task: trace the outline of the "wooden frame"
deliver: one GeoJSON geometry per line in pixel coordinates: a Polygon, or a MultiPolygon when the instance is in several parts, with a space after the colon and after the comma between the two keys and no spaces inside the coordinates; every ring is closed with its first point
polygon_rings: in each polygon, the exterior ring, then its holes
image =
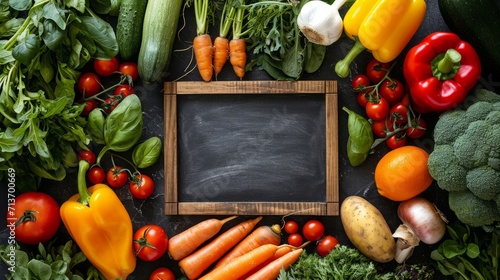
{"type": "Polygon", "coordinates": [[[220,215],[236,214],[241,215],[283,215],[293,213],[300,215],[339,216],[338,143],[338,111],[337,82],[332,80],[322,81],[273,81],[223,81],[201,82],[194,81],[178,82],[164,82],[165,135],[164,143],[165,159],[164,157],[165,173],[165,215],[199,215],[203,214],[220,215]],[[311,202],[185,202],[178,201],[178,195],[177,112],[177,95],[185,95],[187,94],[319,94],[325,94],[326,129],[325,134],[326,191],[325,201],[311,202]]]}

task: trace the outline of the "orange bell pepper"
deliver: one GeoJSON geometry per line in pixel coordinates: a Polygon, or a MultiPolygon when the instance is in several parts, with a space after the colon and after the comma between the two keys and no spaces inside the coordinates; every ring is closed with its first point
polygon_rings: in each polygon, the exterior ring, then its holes
{"type": "Polygon", "coordinates": [[[385,63],[390,62],[398,56],[411,39],[419,27],[424,17],[426,10],[426,4],[424,0],[357,0],[349,9],[344,18],[344,30],[347,36],[356,42],[345,58],[338,62],[335,67],[335,71],[339,76],[344,78],[349,75],[349,67],[353,60],[365,49],[369,50],[378,61],[385,63]]]}
{"type": "Polygon", "coordinates": [[[85,174],[90,165],[86,160],[81,160],[79,164],[78,183],[78,187],[79,193],[73,196],[61,205],[60,210],[61,218],[70,235],[75,241],[89,261],[101,272],[106,279],[111,280],[119,279],[124,280],[128,275],[134,271],[136,264],[136,258],[132,247],[133,241],[133,229],[131,220],[127,211],[113,190],[105,184],[97,184],[87,189],[85,181],[85,174]]]}

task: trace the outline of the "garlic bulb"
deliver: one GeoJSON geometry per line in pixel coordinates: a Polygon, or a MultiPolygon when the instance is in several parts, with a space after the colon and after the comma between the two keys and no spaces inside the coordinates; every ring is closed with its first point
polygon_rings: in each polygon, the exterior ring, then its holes
{"type": "Polygon", "coordinates": [[[320,0],[313,0],[306,3],[301,9],[298,16],[297,21],[298,26],[301,31],[308,40],[313,43],[327,46],[332,44],[339,39],[343,31],[343,21],[338,11],[342,5],[347,1],[345,0],[337,0],[331,5],[320,0]]]}

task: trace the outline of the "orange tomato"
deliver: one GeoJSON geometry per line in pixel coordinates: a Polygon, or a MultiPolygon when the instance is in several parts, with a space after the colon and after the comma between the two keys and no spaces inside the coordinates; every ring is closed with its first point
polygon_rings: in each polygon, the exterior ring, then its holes
{"type": "Polygon", "coordinates": [[[403,201],[415,197],[427,189],[432,184],[433,179],[429,173],[427,165],[429,154],[424,150],[415,146],[404,146],[393,150],[384,155],[378,163],[375,169],[375,183],[379,194],[394,201],[403,201]]]}

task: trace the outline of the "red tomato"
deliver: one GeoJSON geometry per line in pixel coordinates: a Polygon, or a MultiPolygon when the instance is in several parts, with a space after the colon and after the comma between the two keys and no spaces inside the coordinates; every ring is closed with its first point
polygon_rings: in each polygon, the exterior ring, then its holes
{"type": "Polygon", "coordinates": [[[136,63],[134,62],[124,62],[119,65],[119,72],[123,74],[129,75],[132,79],[132,81],[135,81],[138,77],[139,76],[138,67],[136,63]]]}
{"type": "Polygon", "coordinates": [[[79,78],[78,83],[78,88],[79,92],[83,94],[85,97],[89,97],[95,95],[101,91],[102,87],[100,79],[97,75],[91,72],[86,72],[88,73],[85,73],[79,78]]]}
{"type": "Polygon", "coordinates": [[[391,149],[394,149],[405,146],[406,142],[406,138],[404,134],[397,133],[386,140],[386,142],[387,146],[391,149]]]}
{"type": "Polygon", "coordinates": [[[357,96],[357,101],[358,103],[361,107],[365,108],[368,102],[367,95],[366,93],[360,92],[359,92],[357,96]]]}
{"type": "Polygon", "coordinates": [[[382,120],[386,118],[389,113],[389,105],[387,101],[383,98],[380,98],[378,102],[374,103],[377,101],[368,101],[368,102],[365,108],[367,116],[371,119],[374,120],[382,120]]]}
{"type": "Polygon", "coordinates": [[[60,220],[59,206],[55,199],[49,195],[41,192],[26,192],[16,197],[15,204],[15,210],[9,208],[7,212],[7,220],[9,224],[8,226],[12,225],[15,230],[15,238],[19,241],[26,244],[35,245],[41,242],[49,241],[55,234],[59,227],[61,219],[60,220]],[[16,222],[19,225],[15,226],[16,222]]]}
{"type": "Polygon", "coordinates": [[[114,92],[114,95],[123,97],[122,98],[122,99],[130,95],[135,93],[135,91],[134,87],[131,86],[127,84],[128,85],[121,85],[116,88],[114,92]]]}
{"type": "Polygon", "coordinates": [[[302,236],[298,233],[290,234],[287,240],[289,245],[296,247],[298,247],[302,245],[303,244],[303,240],[302,236]]]}
{"type": "Polygon", "coordinates": [[[137,174],[135,179],[131,181],[130,180],[129,187],[130,191],[135,198],[140,199],[145,199],[147,198],[153,193],[154,189],[154,183],[153,179],[149,176],[144,174],[137,174]]]}
{"type": "Polygon", "coordinates": [[[318,240],[322,238],[324,233],[324,226],[320,221],[316,220],[310,220],[306,222],[306,223],[303,227],[302,231],[305,238],[308,240],[313,242],[318,240]]]}
{"type": "Polygon", "coordinates": [[[392,80],[386,80],[381,83],[379,90],[380,95],[388,101],[390,105],[392,105],[402,101],[402,100],[405,95],[405,90],[404,86],[399,80],[392,78],[390,79],[392,80]]]}
{"type": "Polygon", "coordinates": [[[91,166],[95,164],[96,162],[96,156],[94,152],[90,150],[80,150],[78,154],[78,160],[86,160],[89,164],[91,166]]]}
{"type": "Polygon", "coordinates": [[[96,184],[103,183],[106,177],[106,175],[105,170],[98,166],[94,166],[89,170],[87,175],[88,179],[92,184],[96,184]]]}
{"type": "Polygon", "coordinates": [[[120,166],[114,166],[109,169],[106,175],[106,180],[109,186],[115,188],[119,188],[123,186],[127,183],[128,179],[128,172],[120,166]]]}
{"type": "Polygon", "coordinates": [[[118,71],[118,69],[119,63],[117,58],[113,56],[113,58],[108,60],[100,59],[94,59],[94,63],[93,64],[95,72],[101,76],[105,76],[103,77],[109,76],[113,74],[118,71]]]}
{"type": "Polygon", "coordinates": [[[83,100],[81,101],[82,103],[85,102],[84,107],[82,111],[81,115],[85,117],[89,115],[92,110],[98,107],[98,103],[97,100],[93,99],[89,99],[91,100],[83,101],[83,100]]]}
{"type": "Polygon", "coordinates": [[[168,247],[169,240],[167,235],[163,228],[157,225],[150,224],[152,225],[145,225],[138,229],[135,233],[133,239],[133,248],[136,254],[136,256],[145,261],[153,261],[158,259],[164,255],[168,247]]]}
{"type": "Polygon", "coordinates": [[[367,86],[368,88],[371,84],[369,77],[363,74],[357,74],[353,79],[351,85],[354,91],[355,90],[357,92],[362,92],[366,93],[370,91],[371,89],[372,88],[366,89],[367,86]]]}
{"type": "Polygon", "coordinates": [[[372,124],[372,130],[374,134],[378,137],[382,138],[386,137],[387,133],[388,132],[393,130],[393,125],[391,121],[390,123],[386,117],[385,119],[381,120],[373,121],[372,124]]]}
{"type": "Polygon", "coordinates": [[[425,134],[427,127],[426,121],[422,118],[417,118],[419,119],[414,119],[410,122],[412,126],[407,128],[406,132],[406,136],[414,139],[422,137],[425,134]]]}
{"type": "Polygon", "coordinates": [[[390,122],[394,122],[393,121],[397,124],[404,124],[408,123],[408,107],[399,102],[400,103],[397,103],[391,107],[389,112],[390,118],[390,122]]]}
{"type": "Polygon", "coordinates": [[[317,245],[316,249],[317,249],[318,254],[323,257],[327,256],[339,243],[337,239],[335,237],[328,235],[321,239],[317,245]]]}
{"type": "Polygon", "coordinates": [[[284,228],[285,232],[289,234],[293,234],[298,232],[298,227],[299,229],[298,223],[292,220],[290,220],[285,223],[284,228]]]}
{"type": "Polygon", "coordinates": [[[120,101],[119,99],[113,96],[114,97],[107,97],[101,105],[105,113],[109,115],[118,105],[120,101]]]}
{"type": "Polygon", "coordinates": [[[149,280],[175,280],[175,276],[173,272],[169,269],[164,267],[160,267],[153,271],[151,275],[150,276],[149,280]]]}
{"type": "Polygon", "coordinates": [[[407,92],[403,97],[401,101],[402,104],[408,107],[409,105],[410,107],[410,96],[407,92]]]}
{"type": "Polygon", "coordinates": [[[390,65],[389,63],[382,63],[373,58],[367,65],[366,70],[366,74],[372,83],[377,83],[381,81],[382,81],[388,72],[390,65]]]}

